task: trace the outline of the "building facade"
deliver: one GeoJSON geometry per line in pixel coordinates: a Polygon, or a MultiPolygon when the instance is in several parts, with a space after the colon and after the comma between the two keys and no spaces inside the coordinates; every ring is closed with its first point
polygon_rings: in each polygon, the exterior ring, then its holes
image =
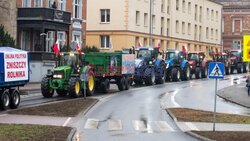
{"type": "MultiPolygon", "coordinates": [[[[182,50],[182,46],[186,44],[189,50],[196,51],[205,51],[208,57],[209,48],[214,51],[218,48],[220,51],[221,43],[221,17],[222,5],[210,0],[154,0],[152,3],[152,7],[153,41],[152,39],[153,46],[157,46],[159,40],[161,44],[161,50],[165,51],[166,49],[182,50]]],[[[103,51],[109,51],[120,50],[123,48],[131,48],[132,46],[137,47],[139,42],[144,46],[149,46],[150,42],[150,0],[104,0],[100,1],[96,0],[88,0],[87,19],[88,19],[87,26],[87,39],[86,44],[90,46],[96,46],[103,51]]]]}
{"type": "Polygon", "coordinates": [[[224,50],[233,49],[242,50],[243,48],[243,35],[250,35],[250,1],[248,0],[216,0],[219,2],[224,5],[223,6],[223,10],[222,33],[223,44],[224,50]]]}
{"type": "Polygon", "coordinates": [[[24,50],[33,51],[37,51],[52,52],[53,47],[56,41],[59,41],[61,48],[68,48],[66,49],[74,48],[73,44],[77,43],[81,47],[85,47],[86,33],[86,0],[17,0],[18,13],[17,20],[17,42],[20,48],[24,50]]]}
{"type": "Polygon", "coordinates": [[[17,14],[16,4],[16,0],[1,0],[0,3],[0,20],[1,18],[0,22],[0,26],[2,24],[4,26],[5,30],[6,31],[10,34],[12,38],[16,39],[17,29],[17,24],[16,20],[17,14]]]}

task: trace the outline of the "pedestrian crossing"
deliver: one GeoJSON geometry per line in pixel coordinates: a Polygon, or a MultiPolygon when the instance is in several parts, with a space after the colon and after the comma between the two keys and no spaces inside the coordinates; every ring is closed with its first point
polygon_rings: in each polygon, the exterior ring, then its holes
{"type": "MultiPolygon", "coordinates": [[[[149,122],[142,120],[133,120],[130,122],[131,123],[125,126],[130,126],[136,131],[144,132],[149,133],[154,133],[154,131],[169,132],[174,132],[175,130],[165,121],[147,121],[149,122]]],[[[108,125],[103,128],[108,128],[103,130],[112,131],[120,131],[124,130],[125,127],[122,125],[122,121],[121,120],[116,120],[112,119],[105,121],[107,124],[108,125]]],[[[84,128],[88,130],[100,130],[99,127],[101,121],[97,119],[95,119],[89,118],[88,120],[87,118],[84,128]]]]}

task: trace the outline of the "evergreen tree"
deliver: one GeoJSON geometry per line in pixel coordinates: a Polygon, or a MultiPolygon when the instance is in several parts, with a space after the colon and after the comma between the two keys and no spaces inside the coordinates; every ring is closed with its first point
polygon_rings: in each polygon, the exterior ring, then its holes
{"type": "Polygon", "coordinates": [[[0,47],[14,47],[15,48],[16,47],[15,42],[15,40],[11,37],[9,33],[4,31],[4,27],[1,23],[0,28],[0,47]]]}

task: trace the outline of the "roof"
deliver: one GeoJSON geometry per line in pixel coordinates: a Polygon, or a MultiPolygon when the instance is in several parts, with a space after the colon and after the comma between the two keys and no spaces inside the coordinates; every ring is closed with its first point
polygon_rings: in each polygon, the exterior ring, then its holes
{"type": "Polygon", "coordinates": [[[174,53],[179,52],[177,53],[182,52],[184,51],[172,50],[166,50],[166,54],[167,52],[174,53]]]}
{"type": "Polygon", "coordinates": [[[196,54],[205,53],[202,51],[192,51],[188,52],[188,54],[196,54]]]}
{"type": "Polygon", "coordinates": [[[158,49],[158,47],[138,47],[138,49],[146,49],[144,50],[149,49],[158,49]]]}
{"type": "Polygon", "coordinates": [[[9,47],[0,47],[0,52],[4,53],[5,52],[26,52],[28,51],[20,50],[15,48],[9,47]]]}

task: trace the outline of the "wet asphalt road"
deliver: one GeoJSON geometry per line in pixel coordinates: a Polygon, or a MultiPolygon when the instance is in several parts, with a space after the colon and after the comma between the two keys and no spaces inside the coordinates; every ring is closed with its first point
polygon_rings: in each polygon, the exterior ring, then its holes
{"type": "MultiPolygon", "coordinates": [[[[193,80],[184,82],[166,83],[161,85],[157,85],[149,87],[143,87],[117,93],[114,96],[103,99],[96,105],[79,121],[74,124],[80,132],[81,139],[85,141],[101,141],[106,140],[123,141],[149,141],[154,140],[159,141],[164,140],[187,141],[195,139],[180,131],[166,112],[164,108],[175,107],[182,107],[206,110],[213,111],[214,99],[214,90],[215,80],[211,79],[202,79],[200,80],[193,80]]],[[[242,114],[245,115],[250,115],[250,110],[234,104],[225,101],[217,97],[217,112],[242,114]]],[[[224,80],[219,81],[218,90],[228,86],[240,83],[244,83],[246,79],[243,79],[244,74],[234,75],[226,76],[224,80]]]]}

